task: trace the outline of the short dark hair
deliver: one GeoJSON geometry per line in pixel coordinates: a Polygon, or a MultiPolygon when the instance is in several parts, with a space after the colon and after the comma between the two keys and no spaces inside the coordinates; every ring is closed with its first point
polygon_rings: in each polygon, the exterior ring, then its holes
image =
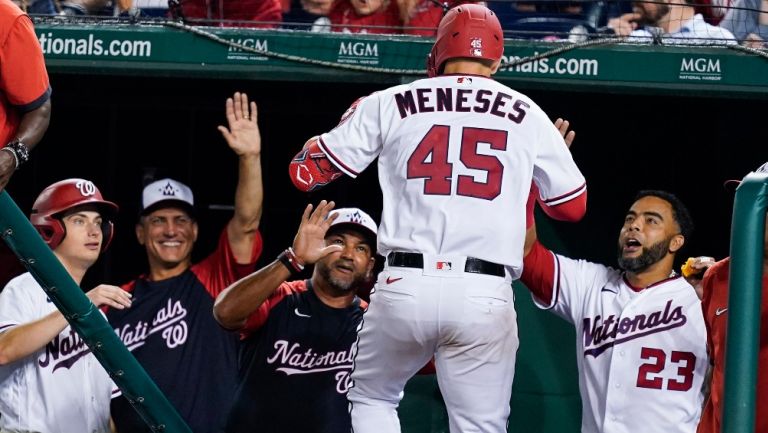
{"type": "Polygon", "coordinates": [[[668,202],[671,206],[673,216],[680,229],[680,233],[685,237],[686,241],[690,241],[694,228],[693,220],[688,209],[679,198],[670,192],[659,190],[641,190],[635,197],[634,202],[649,196],[656,197],[668,202]]]}

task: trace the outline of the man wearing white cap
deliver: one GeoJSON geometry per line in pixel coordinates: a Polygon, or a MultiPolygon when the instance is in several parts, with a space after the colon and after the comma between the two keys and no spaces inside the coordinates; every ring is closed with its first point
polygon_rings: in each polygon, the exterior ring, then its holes
{"type": "MultiPolygon", "coordinates": [[[[211,313],[215,297],[229,285],[253,271],[262,248],[262,241],[258,229],[262,208],[262,186],[260,156],[261,141],[255,103],[249,103],[246,94],[235,93],[225,104],[229,128],[218,127],[229,146],[239,156],[239,172],[234,215],[220,235],[216,250],[201,262],[192,264],[191,253],[198,235],[198,223],[195,217],[193,194],[189,187],[173,179],[162,179],[147,185],[143,190],[141,215],[136,227],[137,240],[147,251],[149,272],[123,286],[136,300],[130,312],[114,310],[108,311],[108,318],[120,337],[195,433],[219,432],[230,407],[237,382],[237,355],[239,343],[237,337],[223,330],[214,320],[211,313]]],[[[112,402],[112,415],[119,432],[150,431],[123,396],[115,395],[112,402]]]]}
{"type": "Polygon", "coordinates": [[[346,208],[333,211],[334,202],[321,201],[313,213],[312,205],[307,206],[293,244],[272,263],[235,283],[218,296],[214,308],[215,319],[225,328],[240,332],[244,344],[240,367],[241,378],[234,405],[224,430],[228,433],[242,432],[279,433],[291,432],[314,433],[325,432],[332,433],[352,431],[346,396],[349,387],[357,332],[366,304],[356,296],[357,289],[370,281],[374,265],[377,227],[372,218],[360,209],[346,208]],[[312,276],[309,280],[285,281],[301,272],[304,264],[315,264],[312,276]]]}

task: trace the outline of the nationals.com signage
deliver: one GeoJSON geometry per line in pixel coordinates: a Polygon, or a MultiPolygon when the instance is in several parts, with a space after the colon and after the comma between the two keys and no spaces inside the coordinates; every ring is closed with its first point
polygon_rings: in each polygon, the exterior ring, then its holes
{"type": "MultiPolygon", "coordinates": [[[[145,75],[157,71],[158,75],[201,76],[219,77],[223,72],[241,79],[257,79],[336,82],[345,83],[351,79],[364,82],[396,83],[424,77],[425,57],[433,42],[431,38],[385,35],[362,35],[250,29],[194,28],[209,35],[192,33],[191,29],[159,25],[84,25],[53,25],[41,22],[36,24],[36,31],[50,71],[62,70],[122,74],[140,70],[145,75]]],[[[562,47],[568,43],[516,40],[507,40],[502,66],[494,78],[512,85],[523,81],[546,88],[551,85],[580,87],[601,87],[607,90],[623,88],[644,92],[651,90],[712,95],[718,92],[740,94],[768,94],[768,62],[759,57],[722,47],[682,47],[618,44],[572,49],[555,56],[547,55],[551,50],[562,47]],[[525,61],[534,56],[542,56],[532,61],[525,61]]]]}

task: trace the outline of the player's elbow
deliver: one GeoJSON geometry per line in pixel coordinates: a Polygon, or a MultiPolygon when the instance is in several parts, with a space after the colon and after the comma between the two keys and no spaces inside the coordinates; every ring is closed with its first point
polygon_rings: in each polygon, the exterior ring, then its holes
{"type": "Polygon", "coordinates": [[[218,299],[214,305],[213,312],[213,316],[220,326],[228,330],[240,330],[245,324],[246,319],[238,316],[229,302],[218,299]]]}
{"type": "Polygon", "coordinates": [[[19,359],[12,345],[9,344],[5,341],[0,341],[0,366],[6,366],[14,362],[19,359]]]}
{"type": "Polygon", "coordinates": [[[15,358],[3,352],[0,352],[0,367],[2,367],[6,366],[10,364],[16,360],[15,358]]]}

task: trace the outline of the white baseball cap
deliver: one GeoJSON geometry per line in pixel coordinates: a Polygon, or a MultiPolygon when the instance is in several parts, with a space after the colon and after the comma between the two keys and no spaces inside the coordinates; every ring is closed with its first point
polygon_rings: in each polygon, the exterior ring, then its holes
{"type": "Polygon", "coordinates": [[[334,214],[338,214],[338,216],[331,225],[331,229],[343,225],[347,225],[352,226],[352,228],[362,229],[363,234],[369,236],[371,241],[375,247],[377,232],[377,226],[373,219],[365,212],[357,208],[340,208],[332,211],[329,216],[334,214]]]}
{"type": "Polygon", "coordinates": [[[173,179],[166,178],[155,181],[145,186],[142,196],[142,207],[141,214],[145,215],[161,207],[170,207],[177,206],[194,215],[194,199],[192,191],[187,185],[173,179]]]}

